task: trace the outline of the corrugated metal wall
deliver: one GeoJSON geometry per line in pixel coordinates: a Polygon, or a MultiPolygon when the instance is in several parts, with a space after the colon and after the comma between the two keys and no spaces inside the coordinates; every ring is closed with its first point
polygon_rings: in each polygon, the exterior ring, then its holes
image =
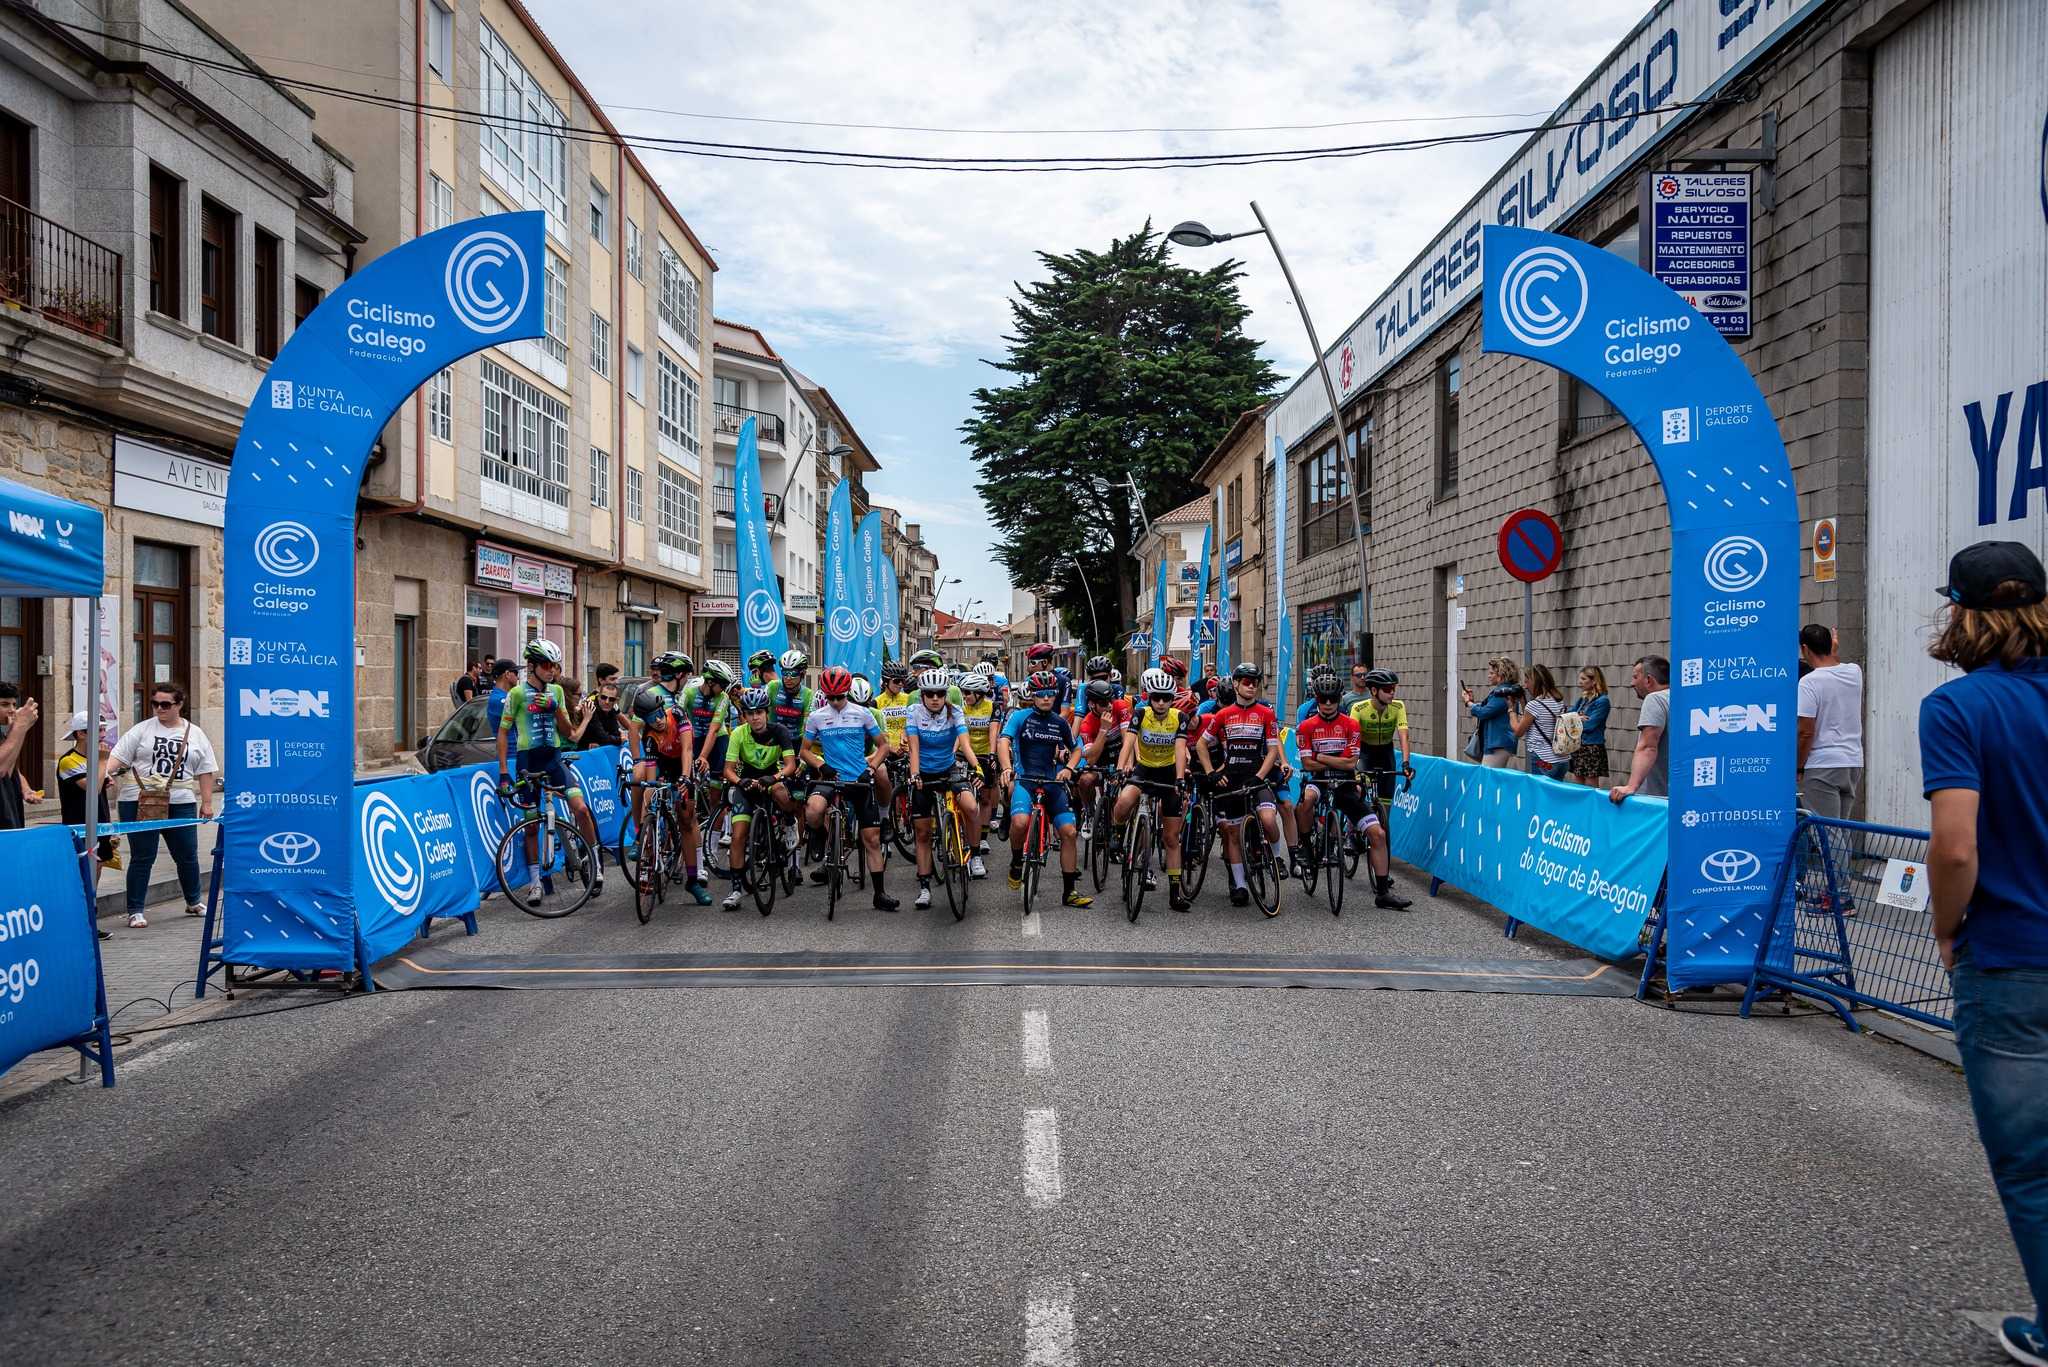
{"type": "MultiPolygon", "coordinates": [[[[1873,820],[1924,824],[1917,741],[1918,703],[1949,674],[1924,653],[1949,555],[1981,538],[2019,540],[2048,555],[2048,490],[2032,490],[2020,518],[2011,517],[2027,387],[2048,384],[2048,202],[2048,4],[2041,0],[1948,0],[1885,41],[1875,56],[1872,125],[1872,318],[1869,433],[1870,524],[1866,755],[1869,812],[1873,820]],[[1979,473],[1965,406],[1978,404],[1988,436],[2002,396],[2010,396],[1989,520],[1981,519],[1979,473]]],[[[2041,431],[2035,459],[2048,464],[2048,431],[2041,431]]]]}

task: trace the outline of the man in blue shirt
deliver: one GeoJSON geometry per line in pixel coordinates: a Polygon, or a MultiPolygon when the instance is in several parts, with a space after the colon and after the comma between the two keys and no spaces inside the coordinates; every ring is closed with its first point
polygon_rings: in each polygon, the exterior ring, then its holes
{"type": "Polygon", "coordinates": [[[1935,939],[1953,976],[1956,1040],[1979,1132],[2035,1304],[2035,1317],[2007,1316],[1999,1340],[2014,1361],[2048,1367],[2048,1112],[2048,882],[2042,875],[2040,852],[2048,842],[2048,789],[2041,780],[2041,757],[2048,752],[2048,577],[2032,550],[2017,542],[1982,542],[1956,553],[1948,570],[1946,621],[1928,653],[1967,672],[1936,689],[1922,703],[1919,728],[1923,785],[1932,809],[1928,863],[1935,939]]]}
{"type": "Polygon", "coordinates": [[[1076,819],[1070,807],[1066,785],[1074,775],[1068,764],[1074,745],[1073,729],[1057,712],[1062,686],[1053,672],[1041,669],[1031,675],[1028,685],[1031,705],[1011,713],[997,746],[1002,785],[1010,791],[1011,820],[1009,888],[1022,889],[1023,861],[1035,788],[1043,788],[1045,813],[1065,833],[1060,842],[1064,885],[1063,904],[1083,908],[1094,900],[1078,889],[1078,842],[1075,836],[1076,819]]]}
{"type": "MultiPolygon", "coordinates": [[[[849,702],[854,678],[845,668],[834,666],[823,671],[818,689],[826,700],[804,720],[800,758],[816,778],[806,809],[805,822],[810,831],[810,857],[814,863],[824,857],[825,826],[828,792],[819,791],[820,786],[845,785],[844,799],[852,803],[878,910],[895,912],[901,904],[884,893],[879,811],[873,789],[874,776],[885,755],[881,725],[869,708],[849,702]]],[[[810,875],[813,883],[828,882],[830,873],[822,864],[810,875]]]]}
{"type": "Polygon", "coordinates": [[[494,739],[500,731],[505,702],[510,690],[518,681],[519,668],[516,661],[509,659],[498,659],[491,667],[492,686],[487,703],[487,715],[489,733],[494,739]]]}

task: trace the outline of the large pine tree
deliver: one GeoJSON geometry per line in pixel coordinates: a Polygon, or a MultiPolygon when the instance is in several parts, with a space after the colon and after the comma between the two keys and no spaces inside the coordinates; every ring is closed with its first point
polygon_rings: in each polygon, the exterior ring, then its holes
{"type": "Polygon", "coordinates": [[[1230,259],[1201,272],[1176,265],[1149,222],[1142,231],[1111,243],[1107,251],[1040,255],[1047,278],[1018,288],[1008,360],[987,362],[1016,378],[1007,386],[976,390],[976,415],[962,426],[982,474],[977,488],[1002,539],[997,554],[1016,585],[1047,590],[1071,631],[1089,639],[1091,588],[1102,639],[1090,643],[1103,650],[1132,627],[1143,569],[1130,558],[1143,529],[1125,478],[1134,475],[1148,515],[1156,517],[1201,492],[1188,476],[1241,414],[1267,397],[1276,377],[1241,328],[1248,310],[1239,297],[1240,262],[1230,259]]]}

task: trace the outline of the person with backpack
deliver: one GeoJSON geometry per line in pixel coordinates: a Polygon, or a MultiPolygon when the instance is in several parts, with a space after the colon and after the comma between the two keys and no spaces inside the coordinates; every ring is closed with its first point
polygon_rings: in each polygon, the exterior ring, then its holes
{"type": "Polygon", "coordinates": [[[1521,675],[1525,694],[1522,707],[1510,714],[1510,727],[1516,737],[1527,737],[1528,769],[1531,774],[1563,781],[1568,770],[1568,761],[1555,750],[1559,720],[1566,709],[1550,671],[1542,664],[1530,663],[1521,675]]]}

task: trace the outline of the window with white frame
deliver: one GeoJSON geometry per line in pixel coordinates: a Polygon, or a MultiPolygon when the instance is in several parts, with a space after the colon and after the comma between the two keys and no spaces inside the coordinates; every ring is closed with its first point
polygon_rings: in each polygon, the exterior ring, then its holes
{"type": "Polygon", "coordinates": [[[445,369],[433,375],[428,384],[428,410],[430,435],[435,439],[446,442],[452,442],[452,371],[445,369]]]}
{"type": "Polygon", "coordinates": [[[694,356],[700,348],[699,320],[699,281],[664,239],[658,242],[661,271],[659,305],[659,318],[680,337],[684,349],[694,356]]]}
{"type": "Polygon", "coordinates": [[[601,378],[610,378],[610,361],[612,336],[610,321],[594,310],[590,313],[590,348],[592,369],[601,378]]]}
{"type": "Polygon", "coordinates": [[[626,269],[634,279],[643,279],[642,231],[637,223],[629,217],[625,221],[625,243],[626,269]]]}
{"type": "Polygon", "coordinates": [[[545,335],[541,343],[545,352],[559,362],[566,363],[569,354],[567,313],[568,309],[567,267],[551,252],[543,251],[545,292],[544,319],[545,335]]]}
{"type": "Polygon", "coordinates": [[[630,520],[636,523],[644,522],[643,475],[642,470],[628,465],[625,471],[625,513],[630,520]]]}
{"type": "Polygon", "coordinates": [[[437,175],[430,173],[430,230],[438,230],[452,225],[455,220],[452,187],[437,175]]]}
{"type": "Polygon", "coordinates": [[[698,433],[700,390],[697,380],[665,351],[657,349],[658,384],[658,435],[663,452],[693,467],[701,449],[698,433]]]}
{"type": "Polygon", "coordinates": [[[429,0],[426,10],[426,42],[428,66],[445,82],[452,82],[452,57],[454,18],[452,11],[439,0],[429,0]]]}
{"type": "Polygon", "coordinates": [[[566,508],[568,501],[568,466],[567,462],[568,414],[565,405],[486,357],[480,364],[483,417],[481,456],[483,477],[566,508]]]}
{"type": "Polygon", "coordinates": [[[604,510],[610,506],[611,458],[608,453],[593,445],[590,449],[590,482],[592,507],[604,510]]]}
{"type": "Polygon", "coordinates": [[[607,189],[593,179],[590,186],[590,235],[600,243],[608,247],[610,243],[610,195],[607,189]]]}
{"type": "Polygon", "coordinates": [[[488,23],[482,23],[480,47],[483,124],[481,130],[482,162],[486,174],[513,197],[520,208],[545,210],[550,234],[567,241],[567,211],[568,157],[565,115],[488,23]]]}
{"type": "Polygon", "coordinates": [[[658,534],[660,543],[690,556],[701,556],[701,502],[695,481],[664,463],[658,467],[658,534]]]}
{"type": "Polygon", "coordinates": [[[628,395],[636,402],[644,402],[644,355],[639,348],[628,342],[625,349],[625,385],[628,395]]]}

